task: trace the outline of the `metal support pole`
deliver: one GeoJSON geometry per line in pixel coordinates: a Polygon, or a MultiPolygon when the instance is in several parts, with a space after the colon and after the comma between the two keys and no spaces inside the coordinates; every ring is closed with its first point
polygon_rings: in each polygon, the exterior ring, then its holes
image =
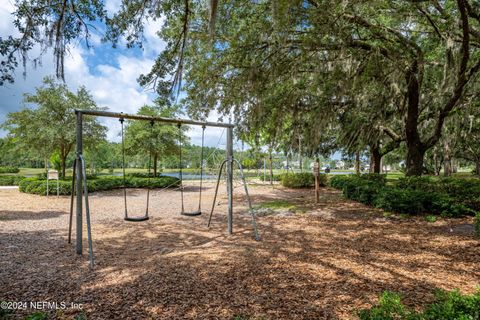
{"type": "Polygon", "coordinates": [[[71,241],[72,226],[73,218],[73,209],[75,193],[76,173],[77,160],[75,158],[73,165],[73,173],[72,177],[71,194],[70,213],[69,218],[69,225],[68,242],[70,245],[71,241]]]}
{"type": "Polygon", "coordinates": [[[83,241],[82,233],[83,229],[82,204],[82,180],[82,163],[81,161],[83,145],[82,140],[82,113],[77,111],[76,135],[77,135],[76,139],[77,143],[76,150],[76,163],[77,167],[76,172],[77,175],[76,180],[76,236],[76,254],[82,254],[83,248],[82,239],[83,241]]]}
{"type": "Polygon", "coordinates": [[[229,127],[227,130],[226,156],[227,158],[227,184],[228,204],[227,215],[228,233],[231,234],[233,233],[233,128],[229,127]]]}

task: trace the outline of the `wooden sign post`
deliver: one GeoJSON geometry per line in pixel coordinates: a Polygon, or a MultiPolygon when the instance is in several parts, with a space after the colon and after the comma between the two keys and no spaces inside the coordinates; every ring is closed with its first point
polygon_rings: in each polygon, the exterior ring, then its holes
{"type": "Polygon", "coordinates": [[[313,169],[313,173],[315,178],[315,203],[319,203],[319,195],[320,191],[319,184],[319,177],[320,171],[319,160],[317,159],[314,163],[313,169]]]}
{"type": "Polygon", "coordinates": [[[57,198],[59,195],[59,174],[57,170],[48,170],[47,175],[47,198],[49,194],[49,180],[56,180],[57,182],[57,198]]]}

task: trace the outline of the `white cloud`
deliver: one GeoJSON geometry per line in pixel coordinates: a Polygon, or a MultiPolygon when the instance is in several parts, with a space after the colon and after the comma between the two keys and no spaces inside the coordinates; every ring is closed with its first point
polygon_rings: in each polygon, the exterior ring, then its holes
{"type": "MultiPolygon", "coordinates": [[[[98,106],[108,107],[110,111],[129,113],[135,113],[143,104],[151,104],[155,94],[139,86],[136,80],[140,74],[149,72],[156,56],[165,48],[165,44],[156,34],[163,23],[162,18],[155,21],[151,20],[146,24],[144,52],[137,56],[125,56],[118,51],[114,52],[114,57],[109,64],[104,63],[96,65],[89,64],[86,62],[95,59],[87,59],[101,50],[101,45],[88,51],[78,47],[70,48],[69,53],[65,58],[65,76],[67,84],[72,91],[83,85],[89,90],[98,106]]],[[[42,66],[35,69],[28,67],[26,80],[21,77],[21,69],[17,70],[14,84],[0,87],[0,122],[4,120],[6,113],[21,109],[23,93],[33,93],[36,87],[40,86],[44,76],[54,74],[55,68],[52,54],[46,54],[42,66]]],[[[14,8],[13,4],[7,0],[0,0],[0,36],[4,37],[15,33],[12,12],[14,8]]],[[[219,128],[207,128],[205,132],[205,145],[210,146],[217,146],[223,129],[219,128]]],[[[116,119],[104,119],[100,120],[109,127],[108,140],[119,141],[118,134],[120,127],[116,119]]],[[[202,131],[200,127],[193,126],[188,134],[192,143],[200,145],[202,131]]],[[[106,6],[108,11],[112,12],[118,9],[121,2],[116,0],[108,0],[106,6]]],[[[208,121],[218,121],[218,116],[215,112],[209,116],[208,121]]],[[[225,147],[225,132],[220,142],[219,147],[225,147]]],[[[94,37],[91,42],[98,45],[100,37],[94,37]]]]}

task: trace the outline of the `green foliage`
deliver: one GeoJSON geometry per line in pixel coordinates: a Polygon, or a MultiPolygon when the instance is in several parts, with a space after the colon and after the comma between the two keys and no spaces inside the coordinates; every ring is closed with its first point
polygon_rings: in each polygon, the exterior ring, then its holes
{"type": "Polygon", "coordinates": [[[422,191],[409,190],[405,190],[389,187],[387,187],[380,191],[374,202],[375,206],[382,209],[391,212],[411,214],[419,214],[425,211],[424,203],[425,199],[426,193],[422,191]]]}
{"type": "Polygon", "coordinates": [[[336,189],[343,190],[344,187],[347,182],[348,184],[349,179],[349,175],[333,175],[329,180],[329,185],[334,188],[336,189]]]}
{"type": "Polygon", "coordinates": [[[474,215],[478,210],[478,201],[480,194],[480,181],[464,179],[450,178],[446,178],[438,180],[434,180],[429,177],[412,177],[400,178],[397,182],[392,185],[386,185],[385,176],[377,175],[343,175],[330,178],[330,186],[343,191],[343,193],[347,198],[361,202],[368,205],[372,205],[390,212],[394,212],[404,214],[419,214],[426,213],[445,216],[455,217],[469,215],[474,215]]]}
{"type": "Polygon", "coordinates": [[[367,205],[371,205],[375,203],[374,202],[378,194],[384,186],[384,182],[379,178],[373,180],[371,176],[364,179],[363,176],[352,175],[345,183],[343,186],[343,192],[346,197],[350,199],[358,201],[367,205]]]}
{"type": "Polygon", "coordinates": [[[24,179],[24,177],[15,175],[0,175],[0,186],[14,186],[18,185],[20,181],[24,179]]]}
{"type": "MultiPolygon", "coordinates": [[[[132,172],[130,173],[126,173],[126,177],[146,178],[150,177],[154,177],[154,173],[152,172],[151,171],[149,176],[148,172],[132,172]]],[[[156,177],[158,177],[162,176],[160,172],[159,171],[156,175],[156,177]]]]}
{"type": "MultiPolygon", "coordinates": [[[[13,310],[8,309],[0,308],[0,319],[4,320],[4,319],[6,320],[11,318],[13,311],[13,310]]],[[[1,301],[2,303],[5,301],[1,301]]]]}
{"type": "Polygon", "coordinates": [[[364,173],[366,174],[361,174],[361,178],[364,180],[371,181],[378,184],[383,185],[385,185],[387,180],[386,181],[386,176],[385,174],[369,173],[364,173]]]}
{"type": "Polygon", "coordinates": [[[48,318],[46,313],[42,312],[36,312],[27,316],[24,320],[47,320],[48,318]]]}
{"type": "MultiPolygon", "coordinates": [[[[156,178],[126,177],[125,183],[128,188],[155,188],[178,187],[181,181],[178,178],[166,176],[161,176],[156,178]]],[[[88,190],[90,192],[102,191],[115,189],[123,187],[123,178],[118,176],[100,176],[98,177],[87,180],[88,190]]],[[[23,180],[19,184],[19,190],[22,192],[42,195],[46,195],[47,185],[46,180],[35,178],[28,178],[23,180]]],[[[71,195],[71,181],[67,180],[59,180],[59,195],[71,195]]],[[[50,193],[56,193],[56,182],[50,182],[50,193]]]]}
{"type": "Polygon", "coordinates": [[[401,297],[397,294],[389,292],[384,292],[381,296],[377,305],[370,308],[359,311],[358,315],[361,320],[429,320],[448,319],[471,320],[480,319],[480,290],[471,295],[463,295],[457,290],[448,292],[440,290],[435,293],[435,301],[424,309],[424,311],[418,312],[403,305],[401,301],[401,297]]]}
{"type": "Polygon", "coordinates": [[[370,309],[365,309],[358,312],[358,315],[361,320],[386,320],[407,319],[411,320],[420,318],[415,316],[415,312],[410,311],[402,304],[400,295],[391,292],[385,291],[381,296],[379,300],[378,305],[373,307],[370,309]]]}
{"type": "Polygon", "coordinates": [[[55,152],[51,155],[50,160],[50,164],[51,164],[53,168],[59,172],[62,170],[62,166],[60,154],[57,152],[55,152]]]}
{"type": "Polygon", "coordinates": [[[270,181],[271,178],[272,180],[273,181],[281,181],[282,177],[282,174],[273,174],[271,177],[269,172],[268,171],[266,175],[261,174],[259,178],[260,178],[261,181],[270,181]]]}
{"type": "MultiPolygon", "coordinates": [[[[281,175],[281,182],[284,187],[291,188],[306,188],[314,186],[315,178],[313,174],[308,172],[302,172],[300,173],[288,173],[281,175]]],[[[326,186],[327,178],[325,174],[319,174],[320,186],[326,186]]]]}
{"type": "MultiPolygon", "coordinates": [[[[175,155],[175,159],[179,151],[178,146],[179,132],[177,126],[166,125],[159,123],[151,123],[147,121],[143,121],[127,120],[125,126],[125,148],[128,155],[136,155],[140,153],[147,155],[152,154],[151,165],[155,171],[156,165],[161,155],[164,158],[170,156],[175,155]]],[[[153,116],[173,118],[178,117],[180,111],[178,106],[162,105],[149,106],[145,105],[140,108],[136,114],[146,116],[153,116]]],[[[182,126],[181,134],[184,146],[188,139],[185,133],[189,126],[182,126]]],[[[199,165],[200,161],[196,164],[199,165]]],[[[185,163],[182,165],[185,167],[185,163]]]]}
{"type": "MultiPolygon", "coordinates": [[[[93,110],[103,109],[97,107],[93,98],[85,88],[81,87],[74,93],[64,84],[47,77],[43,81],[43,85],[35,90],[35,94],[26,94],[23,101],[27,104],[34,104],[37,108],[26,108],[16,112],[9,113],[5,122],[0,127],[8,132],[8,137],[12,139],[14,148],[23,153],[29,153],[47,159],[54,153],[59,154],[61,166],[60,173],[61,177],[65,168],[65,163],[69,154],[73,150],[76,139],[76,116],[74,111],[78,109],[93,110]]],[[[105,138],[107,128],[99,123],[95,117],[83,117],[83,126],[84,145],[86,149],[105,138]]]]}
{"type": "Polygon", "coordinates": [[[21,170],[20,169],[16,167],[12,167],[8,166],[6,167],[0,167],[0,174],[7,173],[17,173],[21,170]]]}
{"type": "Polygon", "coordinates": [[[426,221],[432,223],[436,222],[437,220],[437,216],[431,215],[427,215],[425,218],[426,221]]]}
{"type": "Polygon", "coordinates": [[[480,289],[475,294],[469,295],[463,295],[457,290],[449,292],[439,290],[436,293],[436,301],[423,312],[423,319],[433,320],[438,319],[459,319],[461,320],[480,319],[480,289]]]}

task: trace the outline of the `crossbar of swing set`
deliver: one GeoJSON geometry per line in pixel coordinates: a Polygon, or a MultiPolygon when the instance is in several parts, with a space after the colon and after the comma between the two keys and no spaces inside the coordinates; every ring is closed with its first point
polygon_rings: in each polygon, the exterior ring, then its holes
{"type": "Polygon", "coordinates": [[[121,113],[105,111],[89,110],[75,110],[75,113],[78,114],[96,116],[124,119],[151,121],[167,123],[176,124],[194,125],[201,126],[213,127],[228,128],[234,128],[233,124],[217,122],[210,122],[198,121],[187,119],[178,119],[161,117],[140,115],[121,113]]]}

